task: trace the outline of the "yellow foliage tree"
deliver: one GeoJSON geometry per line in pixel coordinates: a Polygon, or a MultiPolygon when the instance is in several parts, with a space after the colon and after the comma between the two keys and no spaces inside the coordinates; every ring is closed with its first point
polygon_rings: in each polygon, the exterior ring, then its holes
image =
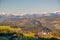
{"type": "Polygon", "coordinates": [[[0,32],[2,33],[6,33],[10,28],[10,26],[0,26],[0,32]]]}
{"type": "Polygon", "coordinates": [[[17,32],[23,29],[19,28],[12,28],[9,26],[0,26],[0,32],[3,32],[4,33],[9,31],[10,33],[17,32]]]}
{"type": "Polygon", "coordinates": [[[26,34],[28,33],[24,33],[22,34],[26,37],[35,37],[35,33],[31,32],[30,33],[26,34]]]}
{"type": "Polygon", "coordinates": [[[53,30],[50,34],[54,36],[55,38],[60,37],[60,33],[56,30],[53,30]]]}

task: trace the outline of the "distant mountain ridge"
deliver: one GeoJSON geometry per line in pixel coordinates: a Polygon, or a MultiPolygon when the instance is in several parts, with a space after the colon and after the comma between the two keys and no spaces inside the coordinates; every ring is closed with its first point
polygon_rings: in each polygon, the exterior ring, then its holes
{"type": "Polygon", "coordinates": [[[30,17],[31,18],[34,17],[32,18],[36,17],[39,18],[37,17],[46,16],[60,16],[60,12],[57,12],[53,13],[40,13],[28,14],[20,15],[16,14],[18,15],[12,14],[0,14],[0,18],[4,16],[5,17],[14,17],[19,18],[17,17],[25,18],[23,17],[28,18],[30,17]]]}
{"type": "Polygon", "coordinates": [[[10,18],[14,19],[15,17],[15,19],[20,18],[37,18],[45,16],[60,16],[60,12],[55,12],[57,13],[52,13],[42,14],[44,13],[40,14],[36,13],[37,14],[25,14],[21,16],[22,15],[18,15],[10,14],[11,15],[5,14],[0,14],[0,22],[4,21],[6,19],[10,18]]]}

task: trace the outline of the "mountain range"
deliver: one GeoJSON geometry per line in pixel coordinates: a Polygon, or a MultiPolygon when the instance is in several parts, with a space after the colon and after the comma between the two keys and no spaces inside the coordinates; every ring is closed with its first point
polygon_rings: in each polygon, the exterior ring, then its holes
{"type": "Polygon", "coordinates": [[[21,16],[21,15],[9,14],[11,15],[5,14],[0,14],[0,22],[1,22],[7,19],[11,19],[12,18],[13,19],[14,18],[18,19],[16,18],[39,18],[45,16],[60,16],[60,12],[56,12],[54,13],[48,13],[42,14],[44,13],[40,14],[36,13],[37,14],[25,14],[21,16]]]}
{"type": "Polygon", "coordinates": [[[0,25],[7,25],[15,27],[17,26],[18,27],[23,27],[25,31],[27,29],[28,30],[32,30],[39,31],[43,30],[50,31],[54,29],[55,27],[54,26],[54,22],[52,26],[52,22],[57,21],[55,20],[59,21],[60,19],[60,12],[55,12],[57,13],[53,13],[41,14],[36,13],[38,14],[25,14],[21,16],[22,15],[17,15],[9,14],[11,15],[6,14],[2,15],[4,14],[0,14],[0,25]]]}

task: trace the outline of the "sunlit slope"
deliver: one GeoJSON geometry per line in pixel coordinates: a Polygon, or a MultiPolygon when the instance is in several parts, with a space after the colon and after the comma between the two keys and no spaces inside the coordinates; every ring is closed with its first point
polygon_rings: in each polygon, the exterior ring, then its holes
{"type": "Polygon", "coordinates": [[[55,27],[56,29],[60,29],[60,24],[56,24],[55,27]]]}

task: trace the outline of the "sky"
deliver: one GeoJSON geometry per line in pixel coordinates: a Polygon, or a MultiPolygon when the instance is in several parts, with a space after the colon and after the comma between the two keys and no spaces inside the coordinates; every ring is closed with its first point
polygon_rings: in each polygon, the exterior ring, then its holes
{"type": "Polygon", "coordinates": [[[0,13],[15,14],[20,14],[29,13],[27,14],[32,13],[37,13],[40,12],[38,13],[43,12],[47,12],[60,11],[60,0],[0,0],[0,13]]]}

